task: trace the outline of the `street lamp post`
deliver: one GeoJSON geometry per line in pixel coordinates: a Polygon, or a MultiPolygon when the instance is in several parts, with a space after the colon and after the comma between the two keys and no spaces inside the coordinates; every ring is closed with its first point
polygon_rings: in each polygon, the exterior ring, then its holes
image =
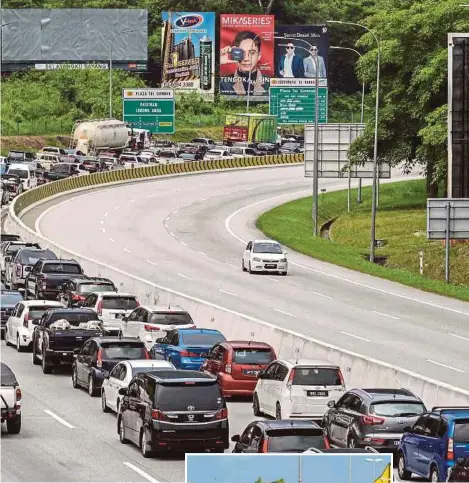
{"type": "Polygon", "coordinates": [[[129,29],[118,32],[112,37],[110,46],[110,50],[109,73],[109,118],[112,119],[112,52],[114,40],[120,35],[126,33],[130,33],[139,30],[138,28],[133,28],[135,29],[129,29]]]}
{"type": "MultiPolygon", "coordinates": [[[[252,66],[252,49],[250,49],[250,68],[248,80],[247,97],[247,102],[246,106],[247,112],[249,112],[250,104],[250,94],[251,86],[252,66]]],[[[270,34],[270,32],[259,32],[254,38],[252,41],[254,45],[255,40],[261,35],[270,34]]]]}
{"type": "Polygon", "coordinates": [[[379,92],[380,70],[380,43],[375,33],[367,27],[361,24],[343,21],[328,21],[325,23],[334,23],[344,25],[358,26],[370,33],[376,42],[378,51],[377,54],[377,66],[376,89],[375,120],[374,145],[373,164],[373,174],[372,197],[372,208],[370,236],[370,249],[369,258],[370,262],[374,263],[375,255],[376,223],[377,201],[377,189],[378,167],[378,162],[377,158],[378,152],[378,127],[379,105],[379,92]]]}
{"type": "Polygon", "coordinates": [[[372,464],[372,472],[373,482],[375,481],[376,477],[375,467],[377,462],[381,462],[384,460],[381,458],[368,458],[364,460],[367,462],[371,462],[372,464]]]}
{"type": "MultiPolygon", "coordinates": [[[[360,123],[363,124],[364,118],[364,110],[365,88],[365,81],[363,78],[362,85],[361,110],[360,123]]],[[[330,46],[331,49],[340,50],[346,50],[351,51],[357,54],[361,59],[362,55],[358,50],[352,48],[339,46],[330,46]]],[[[357,203],[362,204],[361,192],[362,194],[362,179],[358,177],[357,203]]],[[[348,199],[348,211],[350,211],[350,202],[348,199]]],[[[348,194],[350,199],[350,185],[348,194]]],[[[350,175],[350,170],[349,173],[350,175]]]]}

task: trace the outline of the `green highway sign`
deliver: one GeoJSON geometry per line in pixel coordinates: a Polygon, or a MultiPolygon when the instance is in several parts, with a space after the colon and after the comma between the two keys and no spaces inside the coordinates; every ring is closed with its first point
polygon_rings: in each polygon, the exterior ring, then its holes
{"type": "Polygon", "coordinates": [[[123,89],[122,97],[123,101],[123,121],[131,124],[133,128],[148,130],[154,134],[174,134],[175,130],[175,106],[174,93],[172,89],[145,89],[123,89]]]}
{"type": "MultiPolygon", "coordinates": [[[[315,79],[271,79],[270,90],[270,114],[277,116],[277,120],[279,124],[313,124],[315,120],[316,94],[315,79]]],[[[326,79],[320,79],[318,90],[318,121],[321,125],[327,123],[328,111],[328,91],[326,79]]]]}

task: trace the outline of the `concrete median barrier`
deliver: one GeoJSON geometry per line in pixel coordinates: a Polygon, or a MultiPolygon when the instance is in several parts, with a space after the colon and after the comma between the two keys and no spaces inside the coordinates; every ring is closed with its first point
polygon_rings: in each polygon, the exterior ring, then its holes
{"type": "MultiPolygon", "coordinates": [[[[29,197],[25,200],[17,199],[10,208],[8,216],[5,221],[5,232],[16,233],[22,236],[25,241],[38,242],[55,251],[60,257],[76,259],[83,267],[86,274],[106,277],[112,279],[120,291],[131,292],[138,296],[142,304],[180,305],[190,312],[198,327],[217,328],[229,339],[254,339],[270,343],[282,358],[292,358],[301,357],[327,360],[340,366],[343,370],[348,387],[380,387],[407,388],[423,399],[428,408],[434,405],[469,405],[469,392],[398,367],[355,353],[272,324],[175,291],[85,256],[71,251],[39,235],[21,221],[20,216],[37,204],[73,190],[81,190],[117,182],[135,181],[135,176],[144,177],[162,176],[172,174],[168,169],[176,169],[174,165],[154,166],[125,171],[134,171],[132,178],[117,170],[111,180],[110,173],[101,173],[80,178],[90,178],[79,187],[79,179],[64,180],[37,189],[23,195],[29,197]]],[[[241,158],[236,160],[231,160],[203,162],[187,166],[188,171],[179,171],[188,174],[208,170],[229,169],[256,166],[257,158],[241,158]]],[[[269,164],[286,163],[281,158],[274,156],[262,158],[269,164]]],[[[297,154],[287,160],[290,164],[302,159],[297,154]]],[[[185,170],[186,165],[182,165],[178,170],[185,170]]]]}

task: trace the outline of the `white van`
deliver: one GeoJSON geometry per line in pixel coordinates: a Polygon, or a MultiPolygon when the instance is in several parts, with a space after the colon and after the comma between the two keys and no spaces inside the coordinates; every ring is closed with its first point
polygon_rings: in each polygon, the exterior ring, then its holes
{"type": "Polygon", "coordinates": [[[61,162],[60,155],[55,154],[51,153],[38,153],[37,156],[37,160],[45,169],[50,170],[52,165],[61,162]]]}
{"type": "Polygon", "coordinates": [[[253,148],[241,146],[233,146],[228,148],[229,152],[232,156],[236,158],[251,157],[257,156],[256,152],[253,148]]]}
{"type": "Polygon", "coordinates": [[[18,175],[21,181],[23,186],[23,190],[33,189],[37,187],[37,180],[35,168],[32,164],[10,164],[8,168],[7,174],[14,174],[18,175]]]}

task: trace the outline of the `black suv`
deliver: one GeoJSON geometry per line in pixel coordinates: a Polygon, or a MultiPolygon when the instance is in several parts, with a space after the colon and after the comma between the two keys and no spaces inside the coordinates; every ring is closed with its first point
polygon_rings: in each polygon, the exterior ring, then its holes
{"type": "Polygon", "coordinates": [[[354,389],[345,393],[337,402],[333,401],[328,402],[329,409],[323,417],[323,424],[331,444],[348,448],[370,446],[380,450],[393,451],[397,450],[399,442],[406,426],[412,426],[421,414],[427,410],[424,403],[410,391],[403,389],[354,389]]]}
{"type": "Polygon", "coordinates": [[[208,449],[213,452],[222,453],[229,447],[229,429],[227,405],[216,378],[200,372],[181,370],[164,370],[156,372],[136,375],[131,381],[128,388],[119,389],[119,394],[123,396],[118,417],[117,429],[121,443],[133,442],[139,446],[145,458],[155,451],[178,450],[201,450],[208,449]]]}
{"type": "Polygon", "coordinates": [[[71,278],[60,286],[57,299],[59,301],[67,307],[78,306],[79,302],[83,302],[91,292],[116,292],[118,291],[114,284],[110,279],[98,277],[89,277],[85,275],[71,278]]]}

